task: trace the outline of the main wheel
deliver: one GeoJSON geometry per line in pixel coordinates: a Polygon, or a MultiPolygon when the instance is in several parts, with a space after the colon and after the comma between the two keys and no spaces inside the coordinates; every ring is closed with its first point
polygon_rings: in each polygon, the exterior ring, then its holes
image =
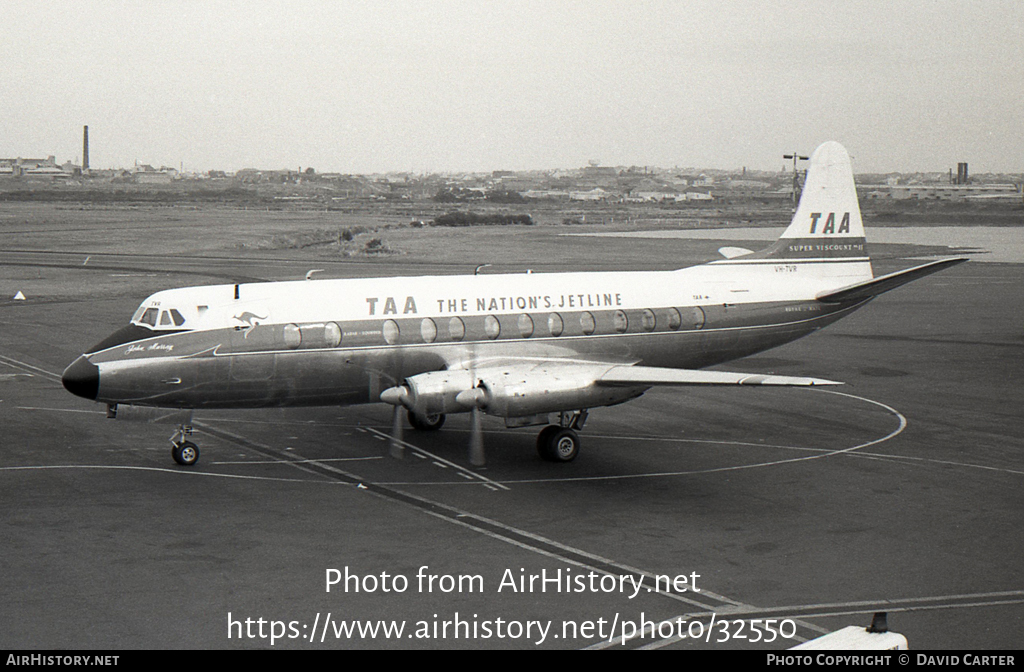
{"type": "Polygon", "coordinates": [[[188,441],[172,446],[172,456],[176,463],[185,466],[192,466],[198,461],[200,453],[197,445],[188,441]]]}
{"type": "Polygon", "coordinates": [[[446,418],[445,414],[433,414],[421,416],[410,410],[408,413],[408,419],[410,424],[414,429],[428,431],[434,431],[438,430],[444,425],[446,418]]]}
{"type": "Polygon", "coordinates": [[[570,462],[578,456],[580,448],[580,437],[573,429],[556,426],[548,426],[538,434],[538,451],[545,460],[556,462],[570,462]]]}

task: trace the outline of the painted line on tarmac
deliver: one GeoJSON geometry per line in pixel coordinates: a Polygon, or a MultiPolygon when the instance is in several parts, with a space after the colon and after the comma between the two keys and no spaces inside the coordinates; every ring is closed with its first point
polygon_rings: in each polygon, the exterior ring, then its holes
{"type": "MultiPolygon", "coordinates": [[[[354,485],[364,492],[388,500],[404,504],[421,512],[517,547],[561,562],[615,577],[625,574],[633,576],[641,586],[656,594],[703,609],[712,610],[726,605],[743,608],[747,605],[706,590],[700,592],[700,600],[692,598],[684,591],[662,590],[655,582],[655,574],[630,567],[613,561],[504,524],[466,511],[369,481],[356,474],[312,460],[299,464],[300,458],[221,429],[194,422],[204,432],[271,457],[282,458],[285,463],[300,469],[312,471],[354,485]]],[[[496,487],[485,481],[484,487],[496,487]]]]}
{"type": "MultiPolygon", "coordinates": [[[[815,388],[807,388],[815,391],[847,397],[878,406],[893,414],[898,420],[898,427],[882,437],[847,448],[833,450],[811,449],[804,450],[822,450],[816,454],[799,457],[748,464],[697,470],[691,470],[598,476],[563,477],[532,479],[512,479],[499,481],[508,484],[603,481],[679,476],[727,472],[777,466],[781,465],[820,459],[851,453],[890,440],[904,431],[908,425],[906,417],[895,409],[885,404],[860,396],[815,388]]],[[[408,482],[387,482],[390,486],[435,485],[453,485],[459,482],[428,482],[422,483],[408,482]]]]}
{"type": "Polygon", "coordinates": [[[43,376],[43,377],[57,382],[61,382],[61,376],[36,366],[6,356],[0,355],[0,363],[4,363],[13,368],[24,371],[31,374],[43,376]]]}
{"type": "MultiPolygon", "coordinates": [[[[646,437],[591,434],[588,438],[597,439],[691,443],[799,451],[825,454],[835,452],[828,449],[748,442],[658,437],[646,437]]],[[[904,463],[909,461],[989,471],[1014,475],[1024,475],[1024,471],[978,464],[931,458],[864,452],[850,453],[850,457],[904,463]]],[[[659,472],[602,477],[606,479],[655,477],[689,475],[707,472],[701,471],[659,472]]],[[[104,411],[80,409],[16,406],[18,410],[44,411],[104,415],[104,411]]],[[[422,485],[437,486],[468,485],[462,481],[427,481],[405,482],[380,482],[390,486],[405,486],[422,485]]],[[[508,480],[500,483],[521,483],[587,480],[587,477],[560,479],[508,480]]],[[[294,460],[267,460],[263,461],[238,461],[237,464],[269,464],[281,462],[294,462],[294,460]]],[[[362,458],[324,458],[319,461],[331,461],[383,459],[383,456],[362,458]]],[[[308,421],[290,423],[258,422],[252,424],[286,424],[307,425],[308,421]]],[[[245,420],[227,420],[218,418],[217,422],[249,423],[245,420]]],[[[359,428],[357,424],[329,425],[359,428]]],[[[233,462],[213,462],[213,464],[233,464],[233,462]]],[[[427,459],[426,455],[416,454],[419,459],[427,459]]],[[[515,432],[500,432],[510,434],[515,432]]]]}
{"type": "Polygon", "coordinates": [[[90,414],[105,415],[105,411],[100,411],[80,409],[57,408],[41,407],[32,407],[18,406],[17,409],[22,410],[57,412],[77,413],[90,414]]]}
{"type": "Polygon", "coordinates": [[[367,427],[366,430],[374,435],[378,438],[389,441],[393,440],[407,448],[454,469],[465,478],[473,479],[477,479],[494,487],[503,490],[510,490],[507,486],[493,480],[485,477],[480,474],[432,453],[415,445],[400,439],[394,439],[388,434],[372,427],[367,427]]]}
{"type": "Polygon", "coordinates": [[[31,465],[26,466],[0,467],[0,471],[10,472],[19,471],[48,470],[111,470],[134,471],[146,471],[168,473],[185,476],[197,476],[249,480],[299,483],[336,484],[345,485],[349,484],[333,480],[292,479],[276,477],[250,476],[245,475],[227,474],[190,470],[122,465],[31,465]]]}
{"type": "MultiPolygon", "coordinates": [[[[403,503],[429,515],[555,560],[611,576],[620,576],[624,573],[639,579],[639,585],[656,594],[704,609],[715,609],[725,605],[743,608],[747,605],[707,590],[701,591],[702,602],[678,591],[660,589],[653,573],[636,569],[613,561],[480,516],[362,479],[358,476],[316,460],[309,460],[262,445],[230,432],[193,421],[193,424],[207,433],[281,461],[304,472],[326,476],[337,482],[353,485],[376,496],[403,503]],[[721,604],[708,604],[707,599],[721,604]]],[[[220,474],[149,467],[123,467],[111,465],[72,465],[66,468],[151,471],[194,476],[198,475],[246,480],[284,481],[308,483],[308,480],[220,474]]],[[[506,488],[499,483],[480,477],[488,489],[506,488]]],[[[428,452],[413,446],[417,452],[428,452]]],[[[27,469],[14,467],[5,470],[27,469]]],[[[31,467],[28,469],[40,469],[45,467],[31,467]]],[[[461,466],[449,463],[461,470],[461,466]]]]}
{"type": "Polygon", "coordinates": [[[333,462],[379,460],[384,459],[383,456],[368,456],[366,457],[334,458],[306,459],[290,460],[279,459],[263,460],[214,461],[209,464],[226,465],[252,465],[275,464],[297,464],[308,463],[333,462]]]}

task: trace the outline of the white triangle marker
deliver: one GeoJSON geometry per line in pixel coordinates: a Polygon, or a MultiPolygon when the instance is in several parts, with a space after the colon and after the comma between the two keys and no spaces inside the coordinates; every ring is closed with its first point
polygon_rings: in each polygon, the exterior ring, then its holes
{"type": "Polygon", "coordinates": [[[26,300],[26,298],[24,294],[20,291],[18,291],[16,295],[13,298],[13,300],[26,300]]]}

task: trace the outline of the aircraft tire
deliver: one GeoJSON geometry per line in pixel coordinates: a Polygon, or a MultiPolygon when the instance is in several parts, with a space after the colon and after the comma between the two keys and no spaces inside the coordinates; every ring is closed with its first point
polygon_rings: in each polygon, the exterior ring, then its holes
{"type": "Polygon", "coordinates": [[[577,432],[571,429],[552,425],[544,428],[538,436],[538,451],[542,458],[549,461],[563,463],[572,461],[578,456],[580,448],[580,438],[577,432]]]}
{"type": "Polygon", "coordinates": [[[184,466],[192,466],[198,461],[200,452],[197,445],[188,441],[186,441],[172,447],[172,457],[177,464],[184,466]]]}
{"type": "Polygon", "coordinates": [[[408,419],[410,424],[414,429],[424,431],[437,431],[444,425],[446,418],[446,414],[437,414],[425,416],[420,416],[411,410],[408,413],[408,419]]]}

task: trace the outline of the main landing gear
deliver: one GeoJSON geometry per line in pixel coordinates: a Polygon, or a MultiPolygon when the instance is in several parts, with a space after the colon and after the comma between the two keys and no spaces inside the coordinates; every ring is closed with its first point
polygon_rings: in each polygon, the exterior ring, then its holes
{"type": "Polygon", "coordinates": [[[444,424],[446,419],[446,415],[441,413],[433,414],[422,416],[409,409],[407,414],[408,420],[410,424],[414,429],[424,431],[435,431],[440,429],[444,424]]]}
{"type": "Polygon", "coordinates": [[[170,440],[172,444],[171,454],[175,462],[183,466],[192,466],[198,461],[200,453],[198,446],[194,443],[185,439],[186,436],[191,436],[194,428],[190,425],[181,424],[172,436],[170,440]]]}
{"type": "Polygon", "coordinates": [[[575,412],[560,412],[559,417],[559,424],[546,426],[539,434],[537,440],[538,452],[543,459],[554,462],[570,462],[578,456],[581,443],[578,431],[582,430],[589,412],[585,409],[575,412]]]}

